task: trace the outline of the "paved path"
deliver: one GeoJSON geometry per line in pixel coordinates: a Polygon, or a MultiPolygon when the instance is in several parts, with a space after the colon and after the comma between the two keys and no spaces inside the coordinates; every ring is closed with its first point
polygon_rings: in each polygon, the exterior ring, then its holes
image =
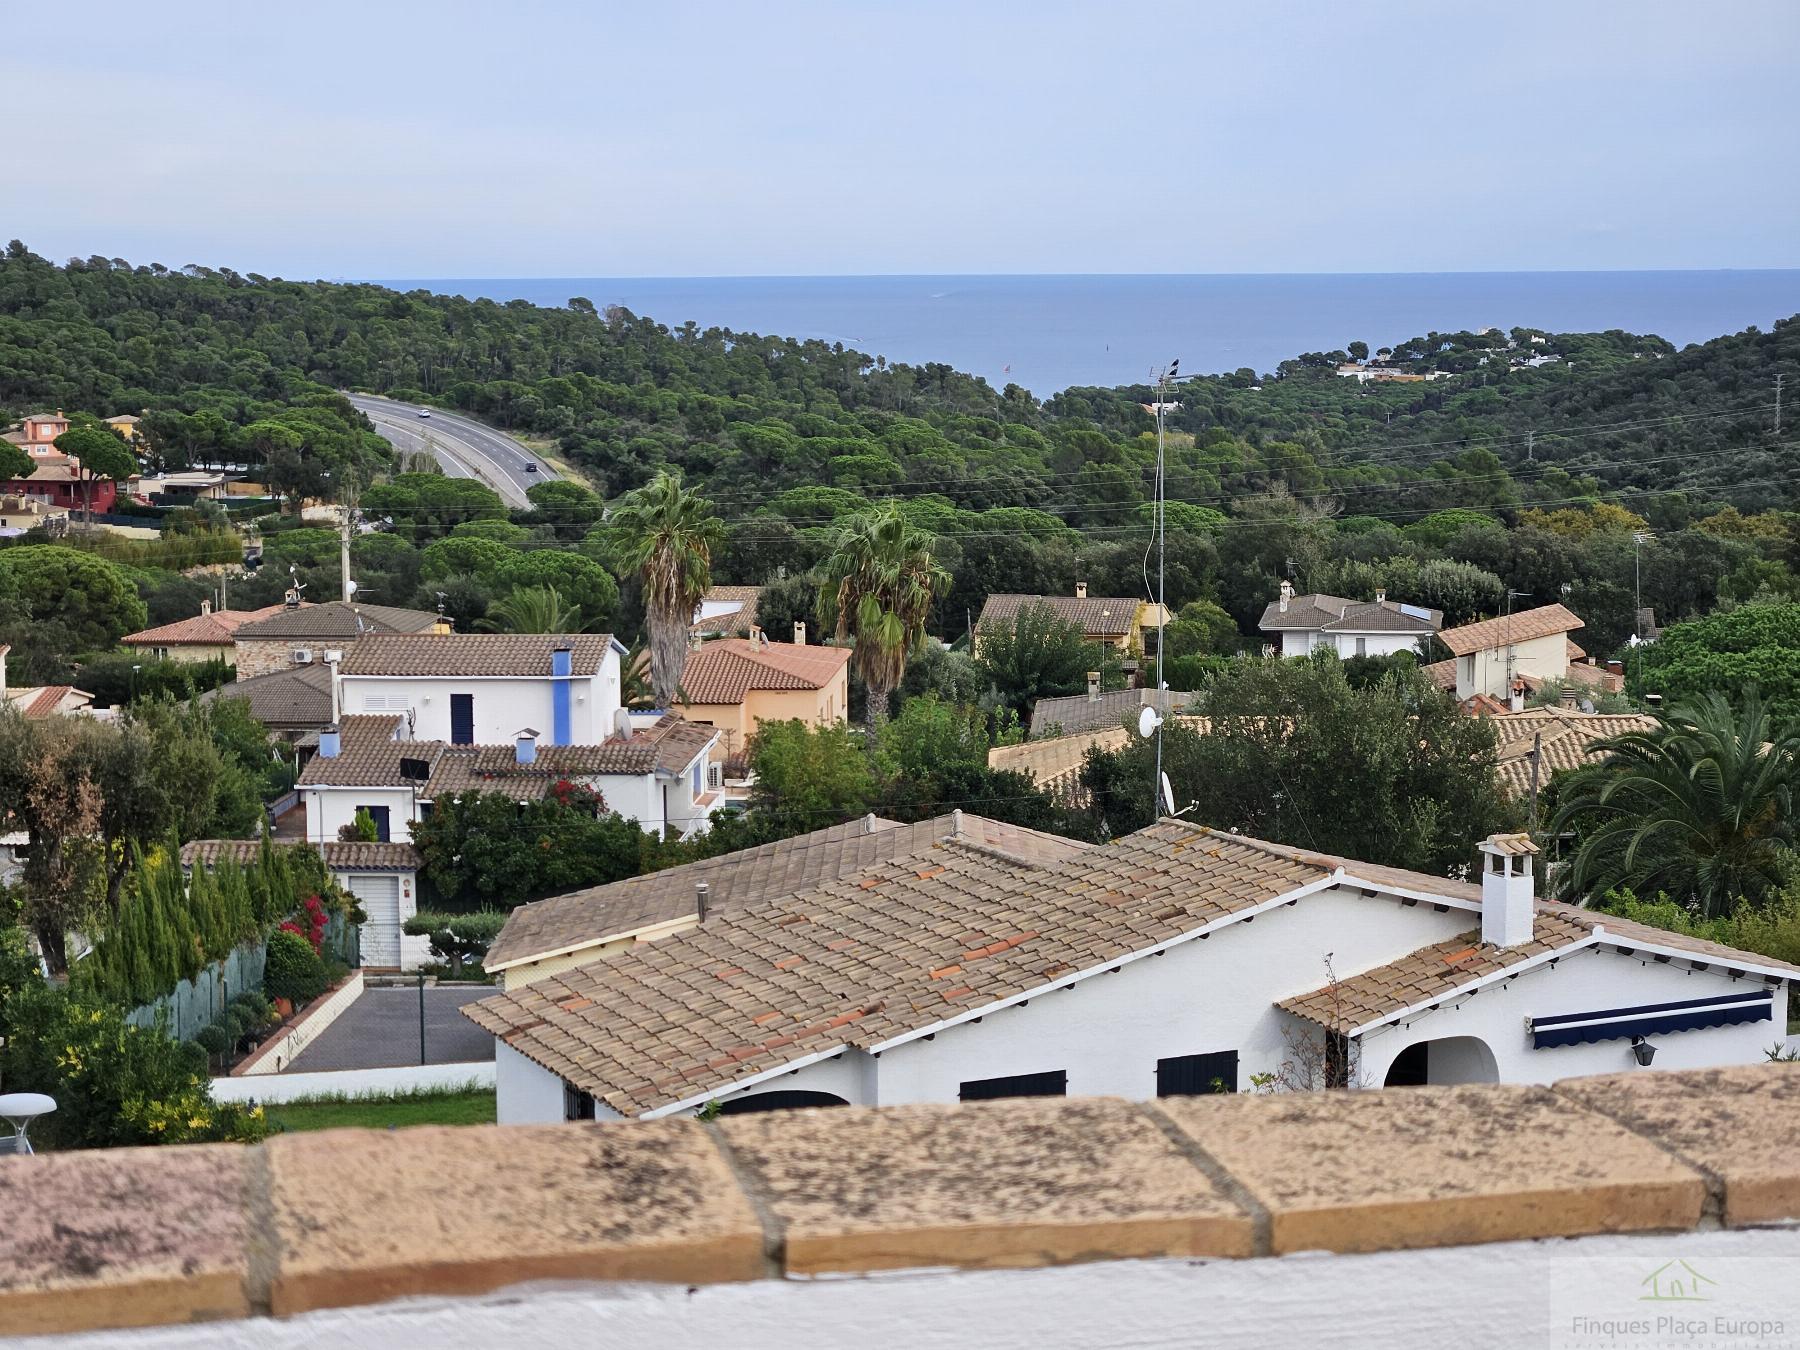
{"type": "Polygon", "coordinates": [[[424,451],[434,454],[449,475],[474,478],[495,489],[510,506],[529,506],[526,491],[532,484],[558,477],[533,451],[510,436],[477,421],[433,408],[431,418],[419,418],[419,406],[365,394],[346,394],[350,402],[371,419],[379,433],[403,452],[424,451]]]}
{"type": "MultiPolygon", "coordinates": [[[[298,1072],[393,1067],[419,1064],[419,991],[415,988],[369,987],[343,1014],[294,1060],[287,1072],[298,1072]]],[[[424,991],[426,1062],[436,1064],[494,1059],[494,1040],[458,1012],[462,1004],[498,992],[493,988],[428,988],[424,991]]]]}

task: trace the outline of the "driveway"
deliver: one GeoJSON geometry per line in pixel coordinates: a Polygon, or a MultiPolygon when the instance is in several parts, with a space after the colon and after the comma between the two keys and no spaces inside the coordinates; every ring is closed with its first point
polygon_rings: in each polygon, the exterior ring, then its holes
{"type": "Polygon", "coordinates": [[[429,988],[424,989],[425,1057],[420,1056],[420,991],[415,988],[369,987],[341,1016],[298,1055],[285,1072],[310,1072],[493,1060],[494,1038],[461,1016],[460,1006],[499,991],[492,988],[429,988]]]}

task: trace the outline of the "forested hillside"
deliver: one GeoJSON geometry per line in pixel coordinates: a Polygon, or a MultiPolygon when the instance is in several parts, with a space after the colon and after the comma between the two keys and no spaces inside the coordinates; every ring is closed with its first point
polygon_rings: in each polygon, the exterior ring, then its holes
{"type": "MultiPolygon", "coordinates": [[[[704,491],[727,526],[716,579],[761,585],[814,567],[836,522],[886,497],[932,534],[955,581],[932,618],[935,631],[954,637],[990,591],[1063,592],[1082,579],[1099,595],[1143,592],[1155,445],[1147,389],[1071,390],[1043,402],[939,365],[903,366],[827,344],[674,326],[574,299],[556,310],[357,285],[288,282],[195,266],[178,271],[99,258],[53,266],[15,242],[0,262],[0,414],[59,407],[100,415],[139,411],[154,467],[224,459],[247,464],[287,493],[328,496],[392,473],[385,448],[335,391],[355,387],[453,406],[548,443],[608,500],[673,466],[704,491]]],[[[1219,605],[1247,638],[1282,575],[1303,588],[1363,596],[1377,586],[1464,618],[1498,610],[1510,589],[1526,604],[1566,599],[1589,623],[1583,645],[1604,657],[1630,634],[1637,599],[1668,621],[1793,587],[1793,442],[1773,433],[1774,374],[1800,370],[1800,322],[1785,320],[1771,334],[1752,331],[1677,352],[1658,338],[1625,334],[1424,334],[1385,349],[1389,369],[1451,374],[1423,383],[1361,383],[1333,369],[1367,344],[1183,384],[1170,426],[1170,603],[1219,605]]],[[[374,600],[421,603],[446,590],[461,613],[478,613],[469,577],[520,568],[508,555],[575,546],[604,563],[593,499],[546,500],[509,522],[497,502],[466,502],[415,482],[372,490],[396,531],[367,546],[374,600]]],[[[334,569],[328,538],[304,531],[271,557],[334,569]]],[[[612,608],[602,584],[584,579],[589,618],[612,608]]]]}

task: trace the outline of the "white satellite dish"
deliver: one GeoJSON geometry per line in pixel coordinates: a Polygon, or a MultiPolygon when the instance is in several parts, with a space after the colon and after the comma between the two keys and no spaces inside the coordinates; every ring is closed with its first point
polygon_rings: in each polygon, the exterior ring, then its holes
{"type": "Polygon", "coordinates": [[[1166,772],[1160,775],[1161,798],[1167,815],[1173,816],[1177,814],[1171,782],[1166,772]]]}
{"type": "Polygon", "coordinates": [[[1142,708],[1138,721],[1138,732],[1141,737],[1147,738],[1154,734],[1164,721],[1154,706],[1146,705],[1142,708]]]}
{"type": "Polygon", "coordinates": [[[347,583],[347,590],[353,595],[359,588],[359,583],[354,579],[350,579],[347,583]]]}

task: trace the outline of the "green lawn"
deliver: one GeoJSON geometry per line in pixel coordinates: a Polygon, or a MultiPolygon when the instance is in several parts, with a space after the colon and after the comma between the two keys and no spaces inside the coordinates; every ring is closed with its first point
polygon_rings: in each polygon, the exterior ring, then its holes
{"type": "Polygon", "coordinates": [[[494,1124],[496,1108],[493,1089],[474,1091],[412,1094],[383,1098],[334,1099],[269,1105],[266,1109],[269,1120],[277,1130],[305,1131],[344,1127],[383,1128],[431,1124],[446,1125],[494,1124]]]}

